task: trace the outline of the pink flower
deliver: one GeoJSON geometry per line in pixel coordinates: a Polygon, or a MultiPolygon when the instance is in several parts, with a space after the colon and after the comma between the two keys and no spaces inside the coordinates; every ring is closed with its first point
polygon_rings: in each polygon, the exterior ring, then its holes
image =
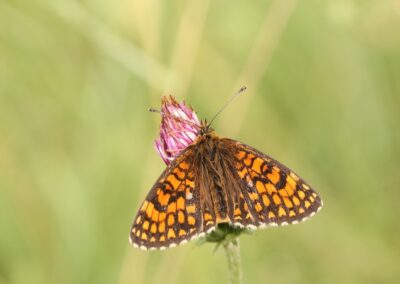
{"type": "Polygon", "coordinates": [[[162,118],[159,137],[155,142],[155,147],[164,161],[167,165],[174,160],[177,155],[195,141],[201,126],[201,124],[195,112],[191,107],[186,105],[184,101],[180,103],[177,102],[173,96],[163,96],[162,101],[161,112],[162,118]]]}

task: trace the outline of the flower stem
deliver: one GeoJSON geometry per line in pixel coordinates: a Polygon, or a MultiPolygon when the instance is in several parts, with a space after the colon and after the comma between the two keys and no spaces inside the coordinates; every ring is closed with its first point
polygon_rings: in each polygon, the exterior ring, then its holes
{"type": "Polygon", "coordinates": [[[242,272],[240,258],[240,249],[238,239],[233,239],[223,244],[223,246],[225,250],[228,262],[229,278],[229,283],[232,284],[242,284],[242,272]]]}

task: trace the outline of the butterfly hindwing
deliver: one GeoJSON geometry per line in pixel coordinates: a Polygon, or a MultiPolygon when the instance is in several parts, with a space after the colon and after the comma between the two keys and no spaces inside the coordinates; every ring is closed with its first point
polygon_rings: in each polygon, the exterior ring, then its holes
{"type": "MultiPolygon", "coordinates": [[[[296,174],[285,166],[270,157],[251,147],[233,140],[227,139],[233,143],[235,159],[234,168],[237,174],[237,178],[241,179],[241,192],[248,207],[253,216],[253,220],[250,224],[255,226],[282,225],[299,222],[311,216],[321,208],[322,202],[317,193],[302,179],[296,174]]],[[[250,222],[239,222],[248,227],[250,222]]]]}
{"type": "Polygon", "coordinates": [[[132,226],[130,236],[130,240],[133,245],[145,249],[160,249],[173,246],[186,241],[197,235],[200,227],[199,192],[195,188],[193,165],[191,160],[192,156],[190,152],[186,151],[172,162],[162,174],[149,193],[138,212],[132,226]]]}

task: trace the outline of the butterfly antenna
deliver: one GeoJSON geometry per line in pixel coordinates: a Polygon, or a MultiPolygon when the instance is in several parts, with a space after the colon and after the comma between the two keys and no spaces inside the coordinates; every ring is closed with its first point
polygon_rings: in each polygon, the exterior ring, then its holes
{"type": "Polygon", "coordinates": [[[237,97],[244,92],[247,88],[246,86],[242,86],[235,94],[231,96],[229,100],[225,102],[225,103],[220,109],[214,116],[208,124],[208,126],[211,126],[212,123],[225,108],[237,97]]]}

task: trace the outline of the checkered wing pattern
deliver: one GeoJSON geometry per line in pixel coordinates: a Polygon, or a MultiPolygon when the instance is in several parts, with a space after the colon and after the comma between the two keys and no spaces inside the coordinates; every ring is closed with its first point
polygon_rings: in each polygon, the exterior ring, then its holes
{"type": "Polygon", "coordinates": [[[145,249],[161,249],[183,243],[197,235],[200,226],[199,193],[195,188],[194,175],[191,160],[191,153],[188,151],[175,159],[162,174],[149,193],[138,212],[132,226],[130,236],[130,240],[133,245],[145,249]]]}
{"type": "Polygon", "coordinates": [[[253,148],[244,144],[234,141],[236,143],[235,160],[234,168],[238,177],[241,181],[241,196],[246,201],[241,208],[238,207],[235,212],[235,222],[243,225],[246,227],[283,225],[297,223],[304,220],[313,215],[322,207],[322,202],[319,196],[307,183],[291,170],[277,161],[253,148]],[[243,207],[248,212],[243,212],[243,207]]]}

